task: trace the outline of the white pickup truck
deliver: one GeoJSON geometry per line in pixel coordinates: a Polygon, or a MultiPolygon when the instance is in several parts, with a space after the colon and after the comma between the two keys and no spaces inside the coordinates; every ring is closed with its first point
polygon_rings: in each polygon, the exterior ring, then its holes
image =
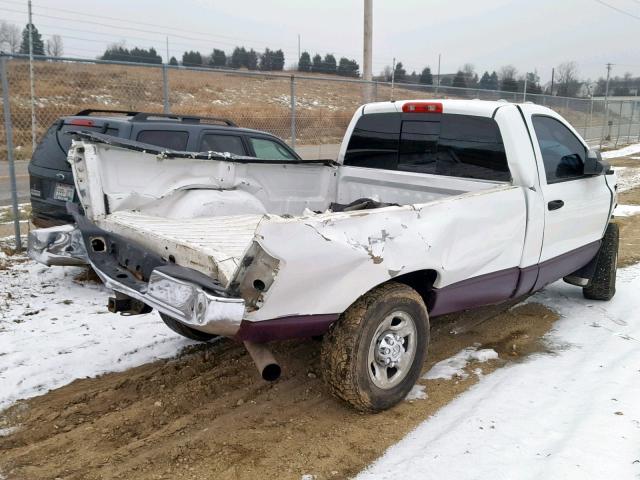
{"type": "Polygon", "coordinates": [[[427,354],[430,317],[525,296],[561,278],[583,288],[585,298],[607,300],[614,295],[619,230],[610,221],[616,202],[616,176],[562,116],[542,106],[501,102],[445,100],[368,103],[357,110],[347,130],[337,161],[260,160],[214,152],[198,153],[176,152],[93,133],[79,133],[68,154],[84,213],[74,212],[78,226],[37,230],[30,237],[30,255],[45,263],[74,262],[73,257],[84,257],[115,295],[109,302],[110,310],[132,315],[156,309],[170,328],[189,338],[204,341],[225,335],[244,342],[266,380],[278,378],[280,368],[264,344],[273,340],[323,335],[322,372],[332,392],[362,411],[384,410],[403,399],[417,380],[427,354]]]}

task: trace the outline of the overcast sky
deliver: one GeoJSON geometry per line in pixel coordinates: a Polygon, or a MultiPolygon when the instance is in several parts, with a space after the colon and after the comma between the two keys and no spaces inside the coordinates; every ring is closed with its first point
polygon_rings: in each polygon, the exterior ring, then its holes
{"type": "MultiPolygon", "coordinates": [[[[616,63],[613,74],[621,75],[628,71],[640,76],[640,0],[601,0],[631,15],[615,11],[594,0],[539,0],[535,1],[481,0],[374,0],[373,66],[375,75],[391,62],[394,56],[403,63],[408,71],[419,71],[428,64],[436,71],[438,54],[442,53],[442,73],[454,72],[466,62],[474,64],[478,72],[496,69],[505,64],[512,64],[521,72],[537,70],[543,81],[549,81],[552,67],[570,59],[577,62],[580,76],[594,78],[605,75],[606,62],[616,63]]],[[[112,41],[125,41],[127,46],[154,47],[165,56],[165,33],[169,36],[170,54],[180,59],[185,48],[208,53],[214,48],[221,48],[230,53],[236,44],[261,51],[266,47],[284,50],[287,65],[295,62],[297,55],[297,34],[301,35],[302,50],[352,58],[362,64],[363,0],[182,0],[178,1],[144,0],[33,0],[35,24],[46,37],[56,33],[63,37],[65,55],[95,58],[112,41]]],[[[0,0],[0,18],[23,25],[26,21],[26,0],[0,0]]]]}

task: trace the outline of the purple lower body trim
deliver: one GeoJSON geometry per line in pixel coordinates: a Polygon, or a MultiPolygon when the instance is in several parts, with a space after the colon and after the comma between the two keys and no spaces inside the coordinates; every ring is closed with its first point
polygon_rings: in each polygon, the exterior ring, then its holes
{"type": "Polygon", "coordinates": [[[517,298],[536,291],[548,284],[564,277],[578,270],[588,264],[596,256],[602,241],[597,241],[543,262],[539,264],[524,268],[516,267],[472,278],[438,289],[432,290],[427,307],[431,316],[436,316],[460,311],[480,306],[498,303],[513,298],[517,298]]]}
{"type": "Polygon", "coordinates": [[[235,338],[241,341],[250,341],[258,343],[262,343],[272,341],[315,336],[324,334],[335,321],[339,318],[340,314],[318,314],[316,315],[296,315],[261,321],[251,321],[243,320],[237,333],[235,338]]]}

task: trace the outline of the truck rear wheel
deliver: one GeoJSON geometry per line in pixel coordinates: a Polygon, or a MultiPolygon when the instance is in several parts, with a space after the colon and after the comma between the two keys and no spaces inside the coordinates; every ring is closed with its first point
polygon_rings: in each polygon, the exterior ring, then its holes
{"type": "Polygon", "coordinates": [[[610,222],[607,228],[600,248],[597,255],[595,273],[589,285],[583,288],[583,296],[588,299],[597,300],[609,300],[615,295],[616,287],[616,278],[618,254],[619,234],[619,228],[617,224],[610,222]]]}
{"type": "Polygon", "coordinates": [[[208,342],[218,337],[218,335],[211,334],[199,331],[190,327],[167,315],[163,313],[160,313],[161,318],[166,325],[173,331],[178,334],[189,339],[202,342],[208,342]]]}
{"type": "Polygon", "coordinates": [[[359,298],[332,327],[323,340],[321,358],[323,376],[331,392],[360,411],[374,412],[388,409],[404,399],[418,379],[426,356],[429,339],[429,322],[427,310],[421,296],[410,287],[396,282],[391,282],[376,288],[359,298]]]}

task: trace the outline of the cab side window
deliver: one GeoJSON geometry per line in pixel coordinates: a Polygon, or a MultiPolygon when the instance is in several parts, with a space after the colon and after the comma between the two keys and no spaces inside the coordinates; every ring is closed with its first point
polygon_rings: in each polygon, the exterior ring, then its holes
{"type": "Polygon", "coordinates": [[[553,118],[545,116],[533,116],[532,121],[543,160],[547,182],[549,184],[582,178],[584,169],[584,162],[587,150],[580,140],[564,125],[559,121],[553,118]]]}

